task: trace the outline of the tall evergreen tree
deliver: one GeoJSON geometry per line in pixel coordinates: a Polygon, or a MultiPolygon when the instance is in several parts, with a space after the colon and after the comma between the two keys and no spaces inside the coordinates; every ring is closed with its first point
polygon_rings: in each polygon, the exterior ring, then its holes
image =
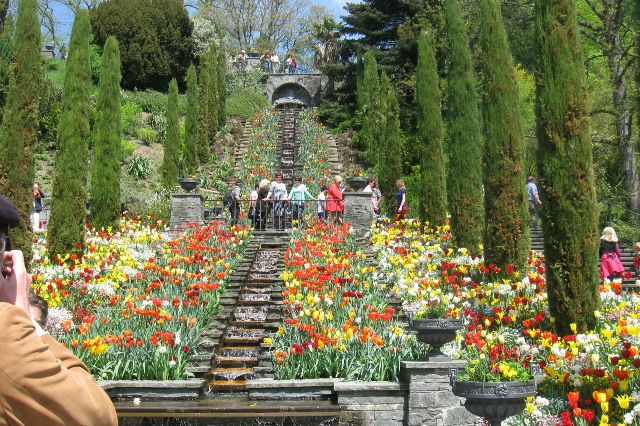
{"type": "Polygon", "coordinates": [[[121,78],[120,67],[120,55],[118,41],[113,37],[108,37],[104,47],[101,64],[100,80],[96,108],[95,141],[90,194],[93,226],[97,229],[105,228],[117,223],[120,211],[120,167],[122,155],[121,142],[122,131],[121,118],[120,83],[121,78]]]}
{"type": "Polygon", "coordinates": [[[537,117],[538,165],[542,210],[546,272],[550,312],[552,316],[563,320],[554,322],[560,335],[572,334],[569,324],[575,323],[580,333],[595,326],[594,312],[599,305],[598,280],[598,212],[596,201],[593,166],[592,147],[589,132],[587,91],[580,35],[577,20],[575,0],[536,0],[536,42],[538,62],[536,113],[537,117]]]}
{"type": "Polygon", "coordinates": [[[480,125],[476,94],[476,84],[473,74],[472,60],[466,30],[458,0],[446,0],[446,23],[449,47],[449,56],[447,102],[448,109],[447,120],[447,149],[449,160],[449,174],[447,182],[449,212],[451,213],[452,232],[458,247],[465,247],[475,252],[482,242],[484,222],[482,182],[482,156],[483,142],[480,125]]]}
{"type": "Polygon", "coordinates": [[[381,123],[381,127],[379,147],[379,160],[376,168],[380,189],[383,195],[383,205],[384,209],[389,215],[393,216],[396,212],[395,195],[396,181],[401,178],[402,172],[402,147],[398,99],[395,90],[392,86],[385,72],[383,72],[381,78],[379,103],[385,106],[385,111],[381,113],[386,117],[385,121],[381,123]]]}
{"type": "Polygon", "coordinates": [[[162,167],[162,180],[164,188],[171,188],[175,186],[180,162],[180,152],[181,152],[179,120],[178,97],[178,89],[176,80],[173,78],[169,86],[166,119],[167,124],[162,167]]]}
{"type": "Polygon", "coordinates": [[[1,34],[0,35],[0,119],[1,119],[7,97],[7,93],[9,88],[9,83],[13,52],[13,40],[15,27],[12,15],[8,14],[1,34]]]}
{"type": "Polygon", "coordinates": [[[379,115],[380,111],[379,105],[380,93],[380,81],[376,59],[372,52],[368,51],[364,57],[364,73],[362,81],[362,90],[359,91],[362,100],[361,117],[361,130],[358,135],[358,139],[359,147],[366,150],[366,160],[371,165],[375,165],[379,147],[377,143],[380,137],[379,115]]]}
{"type": "Polygon", "coordinates": [[[438,84],[438,77],[435,57],[434,40],[423,31],[420,36],[418,46],[418,58],[416,78],[416,95],[418,127],[418,137],[421,143],[420,150],[421,193],[419,194],[420,210],[420,219],[430,222],[432,226],[437,226],[447,221],[447,215],[443,142],[443,128],[441,112],[441,96],[438,84]]]}
{"type": "Polygon", "coordinates": [[[206,59],[201,66],[199,77],[198,116],[198,159],[200,164],[204,164],[209,160],[211,151],[210,147],[209,128],[209,94],[210,78],[206,59]]]}
{"type": "Polygon", "coordinates": [[[40,48],[40,23],[38,17],[37,0],[24,0],[19,2],[16,22],[13,60],[9,78],[9,87],[0,136],[0,185],[3,195],[13,202],[20,214],[21,222],[18,228],[10,231],[11,240],[14,248],[22,250],[27,262],[32,258],[32,236],[28,218],[32,208],[32,187],[35,172],[34,167],[33,152],[38,138],[38,95],[42,79],[40,48]]]}
{"type": "Polygon", "coordinates": [[[198,90],[195,66],[191,65],[188,70],[187,75],[187,106],[185,120],[185,140],[183,146],[183,151],[182,156],[184,169],[186,173],[191,174],[197,169],[198,165],[197,148],[198,150],[198,90]]]}
{"type": "Polygon", "coordinates": [[[355,69],[356,77],[356,99],[358,110],[362,112],[363,106],[363,101],[362,96],[364,73],[363,53],[359,48],[356,53],[356,71],[355,69]]]}
{"type": "Polygon", "coordinates": [[[501,6],[499,0],[484,0],[481,4],[480,29],[480,42],[482,50],[482,66],[484,81],[484,108],[486,140],[484,152],[485,226],[484,245],[485,261],[504,267],[511,264],[518,270],[523,269],[526,264],[530,241],[529,236],[529,218],[525,188],[524,155],[524,139],[519,102],[519,93],[514,70],[513,63],[501,14],[501,6]]]}
{"type": "Polygon", "coordinates": [[[211,147],[214,141],[219,128],[218,117],[219,119],[219,87],[217,59],[217,48],[214,42],[212,43],[209,51],[207,68],[209,73],[208,98],[208,106],[209,146],[211,147]]]}
{"type": "Polygon", "coordinates": [[[218,126],[221,127],[225,125],[226,121],[226,106],[227,90],[226,77],[227,73],[226,66],[226,56],[224,51],[221,47],[218,53],[217,63],[218,67],[218,82],[217,86],[218,92],[218,126]]]}
{"type": "Polygon", "coordinates": [[[89,120],[87,112],[90,107],[91,70],[89,59],[89,38],[91,31],[88,10],[78,9],[76,13],[69,46],[69,54],[66,64],[62,110],[58,127],[58,146],[56,152],[51,207],[51,215],[48,226],[47,243],[49,254],[52,258],[68,253],[83,254],[85,239],[85,229],[87,192],[86,187],[87,173],[88,145],[90,134],[89,120]]]}

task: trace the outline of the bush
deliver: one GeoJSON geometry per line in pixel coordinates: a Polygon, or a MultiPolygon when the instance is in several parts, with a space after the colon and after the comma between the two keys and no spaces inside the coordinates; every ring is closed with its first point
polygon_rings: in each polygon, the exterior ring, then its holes
{"type": "Polygon", "coordinates": [[[149,161],[146,157],[138,156],[134,156],[127,166],[127,173],[132,177],[137,180],[143,180],[147,178],[151,173],[151,169],[149,161]]]}
{"type": "Polygon", "coordinates": [[[174,76],[182,83],[193,54],[193,41],[192,37],[193,25],[181,0],[112,0],[102,3],[91,11],[92,28],[96,43],[100,46],[104,44],[108,36],[114,36],[120,44],[122,55],[122,87],[127,88],[166,90],[170,81],[174,76]]]}
{"type": "Polygon", "coordinates": [[[157,113],[151,114],[147,117],[146,121],[146,125],[157,132],[159,140],[163,140],[166,129],[166,120],[165,113],[163,112],[161,113],[157,113]]]}
{"type": "Polygon", "coordinates": [[[250,119],[257,113],[269,107],[270,105],[266,96],[258,91],[247,89],[242,89],[233,92],[228,96],[226,106],[227,116],[238,116],[250,119]]]}
{"type": "Polygon", "coordinates": [[[158,136],[158,132],[153,129],[147,128],[139,128],[136,133],[137,136],[142,142],[145,146],[149,146],[153,143],[159,142],[158,136]]]}
{"type": "Polygon", "coordinates": [[[123,139],[121,142],[123,157],[123,159],[127,159],[128,157],[132,155],[135,150],[135,146],[133,142],[129,141],[130,140],[123,139]]]}
{"type": "Polygon", "coordinates": [[[141,107],[135,103],[127,101],[123,104],[122,109],[122,130],[125,135],[134,135],[139,124],[139,115],[142,111],[141,107]]]}

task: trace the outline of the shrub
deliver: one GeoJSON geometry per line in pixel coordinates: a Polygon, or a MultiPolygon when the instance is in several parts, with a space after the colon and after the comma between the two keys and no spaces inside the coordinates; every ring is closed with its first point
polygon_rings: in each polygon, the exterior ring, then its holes
{"type": "Polygon", "coordinates": [[[238,116],[246,118],[251,118],[264,109],[269,107],[269,103],[267,97],[258,91],[247,89],[242,89],[233,92],[228,96],[226,104],[227,116],[238,116]]]}
{"type": "Polygon", "coordinates": [[[128,140],[124,139],[121,142],[123,158],[125,159],[132,155],[135,149],[135,147],[134,143],[128,140]]]}
{"type": "Polygon", "coordinates": [[[153,129],[147,128],[141,128],[136,131],[136,135],[138,139],[140,139],[145,146],[149,146],[153,143],[159,142],[158,132],[153,129]]]}
{"type": "Polygon", "coordinates": [[[122,109],[122,126],[123,134],[128,135],[134,135],[136,131],[137,127],[139,123],[139,115],[142,111],[141,107],[135,103],[127,101],[123,104],[122,109]]]}
{"type": "Polygon", "coordinates": [[[146,157],[138,156],[134,156],[127,166],[127,173],[132,177],[137,180],[142,180],[147,178],[151,173],[151,169],[149,161],[146,157]]]}
{"type": "Polygon", "coordinates": [[[192,31],[193,25],[181,0],[112,0],[107,2],[103,2],[91,12],[92,25],[96,43],[102,46],[108,36],[114,36],[121,46],[122,58],[122,87],[131,89],[136,88],[141,89],[152,88],[165,91],[172,77],[182,82],[192,57],[193,47],[192,31]]]}

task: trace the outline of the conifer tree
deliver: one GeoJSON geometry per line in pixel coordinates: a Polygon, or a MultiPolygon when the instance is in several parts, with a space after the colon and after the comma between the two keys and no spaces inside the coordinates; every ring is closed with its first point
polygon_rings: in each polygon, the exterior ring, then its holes
{"type": "Polygon", "coordinates": [[[536,112],[537,120],[539,186],[542,202],[542,224],[544,235],[545,264],[550,314],[556,318],[555,327],[560,335],[572,334],[570,324],[576,324],[579,333],[595,327],[594,312],[599,305],[598,280],[598,213],[595,190],[592,149],[589,131],[587,89],[575,0],[561,0],[553,1],[537,0],[535,13],[536,41],[538,63],[536,112]]]}
{"type": "Polygon", "coordinates": [[[209,72],[208,99],[208,108],[209,142],[211,147],[214,141],[219,128],[218,124],[219,112],[219,90],[218,86],[219,82],[218,78],[217,53],[217,48],[214,42],[212,43],[209,51],[207,68],[209,72]]]}
{"type": "Polygon", "coordinates": [[[486,0],[481,3],[480,30],[480,42],[482,50],[482,65],[484,81],[484,102],[483,106],[486,137],[484,153],[485,225],[484,245],[485,261],[503,268],[508,265],[514,266],[516,270],[521,270],[525,267],[530,244],[529,233],[529,218],[525,188],[524,157],[524,139],[519,102],[519,94],[512,59],[502,18],[500,2],[496,0],[486,0]]]}
{"type": "Polygon", "coordinates": [[[418,129],[418,137],[421,144],[420,149],[421,194],[417,194],[419,198],[420,207],[419,211],[421,220],[428,221],[433,227],[446,223],[447,217],[444,158],[442,139],[443,135],[441,109],[441,96],[438,84],[438,77],[435,57],[434,40],[423,31],[420,36],[418,46],[418,60],[416,74],[416,94],[418,129]]]}
{"type": "Polygon", "coordinates": [[[362,97],[363,85],[364,73],[363,54],[361,50],[362,49],[358,49],[356,53],[356,97],[358,110],[362,111],[364,106],[362,97]]]}
{"type": "Polygon", "coordinates": [[[456,244],[460,247],[465,247],[475,253],[482,242],[484,221],[482,182],[482,159],[483,142],[479,120],[476,92],[476,84],[473,74],[472,60],[466,30],[458,0],[446,0],[446,19],[449,47],[449,54],[447,102],[448,109],[447,120],[447,149],[449,160],[449,176],[447,182],[448,207],[451,215],[452,231],[456,244]]]}
{"type": "Polygon", "coordinates": [[[96,107],[95,142],[90,195],[93,226],[97,229],[105,228],[112,225],[117,224],[120,211],[120,166],[122,157],[121,140],[122,131],[121,124],[121,111],[120,88],[121,75],[120,70],[120,55],[118,41],[113,37],[108,37],[105,44],[101,62],[102,66],[96,107]]]}
{"type": "Polygon", "coordinates": [[[358,135],[359,146],[366,151],[366,160],[371,165],[376,165],[377,143],[380,137],[379,116],[380,110],[379,106],[380,92],[380,79],[378,73],[378,68],[376,60],[372,52],[366,51],[364,58],[364,74],[362,82],[362,89],[360,93],[362,101],[361,117],[362,123],[361,130],[358,135]]]}
{"type": "Polygon", "coordinates": [[[219,128],[225,125],[226,121],[226,101],[227,95],[226,74],[227,76],[226,67],[226,56],[224,51],[222,47],[218,53],[218,58],[217,62],[218,68],[218,83],[217,85],[219,102],[218,103],[218,124],[219,128]]]}
{"type": "Polygon", "coordinates": [[[76,13],[69,46],[69,54],[66,64],[62,110],[58,127],[58,143],[55,159],[55,173],[53,184],[51,207],[51,214],[48,226],[47,241],[48,251],[51,258],[69,253],[82,255],[84,250],[87,193],[86,186],[87,174],[88,146],[90,135],[89,121],[87,112],[90,107],[91,70],[89,59],[89,37],[91,33],[88,10],[78,9],[76,13]]]}
{"type": "Polygon", "coordinates": [[[198,90],[195,66],[192,64],[189,68],[187,74],[187,106],[185,120],[185,140],[183,146],[183,154],[182,152],[183,167],[186,173],[191,174],[197,169],[198,165],[197,153],[198,147],[198,90]]]}
{"type": "Polygon", "coordinates": [[[2,32],[0,35],[0,122],[6,101],[13,54],[13,41],[15,29],[13,17],[10,12],[6,18],[2,32]]]}
{"type": "Polygon", "coordinates": [[[210,159],[210,144],[211,144],[209,136],[209,89],[210,81],[207,60],[204,60],[199,73],[198,114],[198,160],[200,164],[204,164],[210,159]]]}
{"type": "Polygon", "coordinates": [[[30,261],[32,257],[32,233],[28,218],[32,210],[32,186],[35,176],[33,153],[38,138],[38,116],[39,90],[43,79],[40,61],[40,22],[38,16],[38,5],[36,0],[22,0],[18,4],[14,41],[13,58],[9,79],[9,86],[0,135],[0,187],[4,196],[14,203],[20,215],[21,222],[19,227],[10,231],[10,235],[13,248],[22,250],[26,261],[30,261]]]}
{"type": "Polygon", "coordinates": [[[383,197],[383,206],[386,212],[392,217],[395,213],[396,199],[395,195],[396,181],[401,178],[402,168],[402,156],[399,105],[395,89],[392,87],[385,72],[382,73],[380,88],[380,98],[382,103],[386,105],[385,115],[387,118],[382,127],[380,145],[379,144],[380,153],[378,166],[376,169],[381,190],[383,197]]]}
{"type": "Polygon", "coordinates": [[[173,188],[176,184],[179,169],[181,148],[180,137],[178,99],[178,89],[176,79],[171,80],[168,94],[166,120],[167,124],[162,167],[162,180],[164,188],[173,188]]]}

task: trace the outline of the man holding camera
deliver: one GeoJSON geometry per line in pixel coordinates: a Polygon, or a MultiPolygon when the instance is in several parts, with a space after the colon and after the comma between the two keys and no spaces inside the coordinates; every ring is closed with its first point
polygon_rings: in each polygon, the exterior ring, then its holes
{"type": "Polygon", "coordinates": [[[18,212],[11,202],[0,196],[0,289],[0,425],[118,425],[114,407],[107,395],[92,378],[86,366],[65,347],[44,331],[39,324],[30,317],[28,293],[32,279],[25,266],[25,262],[21,251],[11,249],[7,228],[17,226],[19,222],[18,212]]]}

